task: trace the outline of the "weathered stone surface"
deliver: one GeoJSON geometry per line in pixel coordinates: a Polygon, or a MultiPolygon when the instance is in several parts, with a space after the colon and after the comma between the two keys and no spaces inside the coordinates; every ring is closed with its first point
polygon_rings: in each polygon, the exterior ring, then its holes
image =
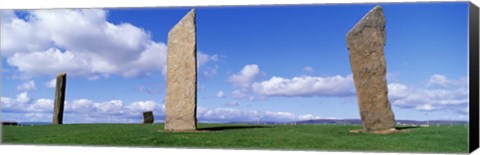
{"type": "Polygon", "coordinates": [[[394,115],[391,109],[387,94],[388,92],[386,80],[386,63],[384,55],[384,48],[386,40],[386,33],[385,28],[386,20],[383,13],[383,9],[379,6],[376,6],[365,15],[347,34],[346,40],[349,51],[350,62],[355,84],[360,113],[364,128],[365,131],[384,130],[394,128],[394,115]]]}
{"type": "Polygon", "coordinates": [[[54,104],[53,117],[53,122],[52,122],[54,125],[59,124],[63,124],[63,120],[64,104],[65,97],[66,79],[66,73],[61,73],[57,76],[56,81],[56,87],[54,104]]]}
{"type": "Polygon", "coordinates": [[[153,113],[152,111],[145,111],[147,112],[143,112],[143,116],[144,120],[143,123],[146,124],[152,124],[154,122],[154,118],[153,113]]]}
{"type": "Polygon", "coordinates": [[[196,61],[196,20],[195,9],[193,9],[185,15],[170,31],[168,35],[168,45],[167,68],[167,80],[166,103],[166,111],[165,130],[172,131],[189,131],[196,130],[197,119],[196,118],[197,70],[196,61]]]}

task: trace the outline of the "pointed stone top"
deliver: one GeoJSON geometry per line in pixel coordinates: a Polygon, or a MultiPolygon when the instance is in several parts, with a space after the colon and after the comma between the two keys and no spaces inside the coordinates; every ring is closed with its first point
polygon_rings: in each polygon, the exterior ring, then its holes
{"type": "Polygon", "coordinates": [[[196,14],[196,10],[197,9],[193,8],[181,19],[184,20],[186,18],[191,18],[191,17],[195,18],[196,14]]]}
{"type": "Polygon", "coordinates": [[[65,76],[67,74],[64,72],[62,72],[57,75],[59,76],[65,76]]]}
{"type": "Polygon", "coordinates": [[[382,7],[380,5],[376,5],[371,11],[370,9],[370,12],[375,11],[383,11],[382,7]]]}
{"type": "Polygon", "coordinates": [[[195,27],[196,21],[196,10],[197,9],[193,8],[176,24],[170,31],[169,34],[173,32],[179,30],[177,29],[182,29],[179,27],[188,27],[192,26],[195,27]]]}
{"type": "Polygon", "coordinates": [[[189,11],[190,12],[186,14],[195,13],[196,13],[196,9],[194,8],[193,8],[189,11]]]}
{"type": "Polygon", "coordinates": [[[378,29],[382,29],[382,31],[385,27],[386,20],[385,19],[382,7],[379,5],[377,5],[366,14],[347,34],[347,37],[352,34],[358,33],[362,31],[365,27],[372,27],[378,29]]]}

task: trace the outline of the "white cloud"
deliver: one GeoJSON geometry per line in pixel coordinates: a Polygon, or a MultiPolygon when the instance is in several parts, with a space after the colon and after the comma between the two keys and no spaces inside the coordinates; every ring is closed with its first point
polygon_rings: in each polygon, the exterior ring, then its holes
{"type": "Polygon", "coordinates": [[[53,79],[49,81],[44,83],[47,88],[55,88],[56,86],[56,78],[53,79]]]}
{"type": "Polygon", "coordinates": [[[228,81],[237,86],[244,88],[248,88],[253,81],[257,78],[260,72],[258,65],[254,64],[251,64],[244,66],[240,72],[232,75],[229,77],[228,81]]]}
{"type": "Polygon", "coordinates": [[[243,110],[231,108],[205,108],[199,107],[197,113],[198,118],[200,121],[219,122],[227,122],[244,121],[255,122],[259,121],[288,122],[302,120],[309,118],[321,118],[321,117],[310,114],[301,115],[297,115],[289,112],[277,112],[269,111],[247,110],[243,110]]]}
{"type": "Polygon", "coordinates": [[[65,105],[65,113],[79,113],[94,112],[96,108],[95,109],[95,105],[93,101],[86,99],[77,99],[79,100],[74,100],[70,102],[66,102],[65,105]]]}
{"type": "Polygon", "coordinates": [[[16,96],[16,99],[12,99],[7,97],[1,97],[2,112],[49,112],[53,110],[53,101],[49,99],[37,99],[37,100],[30,98],[27,92],[22,92],[16,96]]]}
{"type": "Polygon", "coordinates": [[[350,96],[355,95],[354,87],[353,83],[353,79],[351,75],[344,77],[337,75],[338,76],[326,77],[316,77],[308,76],[294,77],[290,79],[279,77],[274,76],[269,80],[261,82],[255,82],[252,87],[254,92],[260,95],[265,96],[285,96],[289,97],[300,96],[350,96]]]}
{"type": "Polygon", "coordinates": [[[264,111],[262,115],[263,119],[267,120],[282,121],[282,122],[289,121],[295,121],[297,117],[295,114],[288,112],[278,112],[264,111]]]}
{"type": "Polygon", "coordinates": [[[18,86],[17,85],[17,90],[22,91],[27,91],[36,89],[35,82],[32,80],[25,82],[18,86]]]}
{"type": "Polygon", "coordinates": [[[304,67],[302,70],[305,72],[309,74],[313,74],[314,73],[314,69],[312,67],[308,66],[304,67]]]}
{"type": "Polygon", "coordinates": [[[218,98],[224,98],[225,96],[224,92],[222,91],[218,91],[216,95],[218,98]]]}
{"type": "Polygon", "coordinates": [[[252,83],[258,78],[261,73],[260,69],[259,69],[258,65],[254,64],[250,64],[244,66],[241,71],[232,75],[228,78],[228,82],[232,83],[232,84],[237,88],[232,91],[232,96],[233,98],[242,99],[248,97],[249,91],[250,93],[252,83]]]}
{"type": "Polygon", "coordinates": [[[33,112],[37,112],[41,113],[50,112],[53,110],[53,105],[54,101],[49,99],[42,99],[44,98],[36,100],[34,103],[32,103],[27,109],[27,111],[33,112]]]}
{"type": "MultiPolygon", "coordinates": [[[[2,56],[6,57],[8,65],[15,67],[22,73],[30,75],[55,75],[60,72],[66,72],[70,75],[79,76],[83,76],[93,80],[113,74],[129,77],[149,74],[158,71],[164,74],[166,73],[166,67],[167,47],[165,43],[161,42],[156,42],[152,40],[149,32],[140,27],[135,26],[129,23],[123,23],[115,24],[107,21],[108,11],[97,9],[65,9],[63,10],[33,10],[25,12],[26,18],[17,17],[12,11],[2,11],[1,36],[1,46],[2,56]]],[[[199,66],[211,61],[217,61],[218,55],[210,55],[199,52],[199,66]]]]}
{"type": "Polygon", "coordinates": [[[390,101],[392,105],[397,106],[401,108],[409,108],[418,110],[423,111],[432,111],[445,110],[452,111],[464,114],[467,114],[464,109],[469,107],[468,106],[469,101],[468,96],[468,80],[465,80],[465,78],[461,78],[457,80],[449,79],[442,75],[436,74],[431,77],[429,81],[424,88],[417,88],[409,87],[403,84],[396,83],[392,83],[388,85],[388,89],[390,101]],[[433,86],[442,86],[440,87],[431,87],[433,86]]]}
{"type": "Polygon", "coordinates": [[[94,103],[94,105],[97,111],[104,114],[119,114],[124,113],[124,105],[122,100],[113,100],[105,102],[94,103]]]}
{"type": "Polygon", "coordinates": [[[427,85],[432,86],[432,85],[436,85],[445,86],[453,82],[449,80],[445,77],[445,76],[437,74],[434,75],[433,74],[429,80],[427,85]]]}
{"type": "Polygon", "coordinates": [[[8,64],[16,67],[22,72],[32,74],[55,74],[59,72],[67,72],[73,75],[80,75],[115,74],[130,75],[128,71],[130,65],[140,58],[141,54],[148,53],[149,48],[155,47],[157,43],[150,41],[150,35],[142,29],[134,26],[128,23],[114,24],[107,21],[107,12],[103,10],[94,9],[72,10],[38,10],[28,11],[27,19],[22,19],[15,16],[10,16],[10,22],[2,23],[2,40],[9,40],[6,42],[2,42],[2,47],[3,55],[7,57],[8,64]]]}
{"type": "Polygon", "coordinates": [[[19,94],[18,93],[17,97],[15,101],[22,104],[26,103],[30,101],[30,97],[29,97],[27,92],[23,92],[19,94]]]}
{"type": "Polygon", "coordinates": [[[434,87],[438,88],[445,87],[463,87],[467,88],[468,86],[468,78],[450,79],[449,80],[446,76],[439,74],[435,74],[431,76],[427,84],[428,87],[434,87]]]}
{"type": "Polygon", "coordinates": [[[432,105],[428,104],[422,104],[424,105],[420,105],[416,107],[415,108],[415,109],[420,110],[426,111],[430,111],[435,109],[432,105]]]}
{"type": "MultiPolygon", "coordinates": [[[[219,66],[216,64],[211,63],[219,61],[219,56],[215,54],[214,55],[210,55],[202,52],[201,51],[197,51],[197,73],[200,79],[201,78],[212,78],[216,76],[219,66]]],[[[161,72],[165,75],[166,75],[166,72],[161,72]]]]}
{"type": "Polygon", "coordinates": [[[303,120],[301,121],[306,120],[311,120],[320,119],[323,117],[313,115],[311,114],[307,114],[303,115],[299,115],[298,117],[298,120],[303,120]]]}
{"type": "Polygon", "coordinates": [[[42,48],[46,48],[50,42],[44,38],[45,32],[33,33],[30,32],[34,32],[34,26],[27,22],[16,17],[13,11],[3,11],[2,9],[1,13],[2,17],[1,28],[1,34],[0,34],[2,42],[0,44],[1,50],[3,56],[7,55],[11,55],[13,53],[17,51],[21,52],[41,49],[42,48]],[[28,44],[31,42],[35,42],[35,44],[28,44]],[[22,47],[22,43],[26,43],[23,45],[22,47]]]}
{"type": "Polygon", "coordinates": [[[200,51],[198,51],[197,54],[197,67],[199,67],[206,64],[211,61],[218,61],[218,55],[209,55],[200,51]]]}
{"type": "Polygon", "coordinates": [[[397,83],[390,83],[392,84],[388,84],[388,94],[391,100],[393,99],[394,100],[405,97],[409,94],[408,87],[405,85],[397,83]]]}
{"type": "Polygon", "coordinates": [[[93,54],[84,56],[79,56],[70,51],[65,51],[63,52],[56,48],[51,48],[44,51],[37,51],[25,53],[16,53],[12,56],[7,58],[8,64],[12,66],[18,67],[19,71],[26,73],[35,74],[50,74],[54,75],[60,72],[65,72],[74,74],[79,75],[85,75],[94,74],[95,70],[99,71],[104,72],[108,70],[113,72],[113,68],[109,67],[105,61],[100,59],[93,54]],[[92,59],[99,60],[96,62],[92,62],[92,59]],[[91,67],[96,66],[95,69],[91,67]]]}
{"type": "Polygon", "coordinates": [[[144,52],[141,53],[139,58],[138,59],[133,61],[130,65],[126,66],[127,71],[124,72],[123,75],[128,77],[137,75],[147,71],[161,71],[163,75],[166,75],[166,69],[167,45],[161,42],[157,43],[151,42],[147,47],[144,52]]]}
{"type": "Polygon", "coordinates": [[[127,106],[126,108],[131,112],[139,112],[139,113],[147,111],[153,111],[157,109],[163,111],[165,110],[163,109],[162,109],[161,105],[160,105],[155,102],[150,100],[148,101],[140,101],[134,102],[127,106]]]}
{"type": "Polygon", "coordinates": [[[236,90],[232,91],[232,97],[235,98],[239,99],[247,97],[247,93],[248,93],[246,89],[234,89],[236,90]]]}

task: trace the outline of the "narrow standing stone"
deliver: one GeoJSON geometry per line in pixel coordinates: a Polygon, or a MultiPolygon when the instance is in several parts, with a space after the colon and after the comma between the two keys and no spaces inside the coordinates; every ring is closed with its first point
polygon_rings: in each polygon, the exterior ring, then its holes
{"type": "Polygon", "coordinates": [[[386,80],[386,63],[384,55],[384,49],[386,38],[385,26],[386,22],[383,12],[383,10],[380,6],[376,6],[365,15],[347,34],[346,40],[349,51],[350,62],[355,84],[360,113],[365,132],[366,131],[385,130],[394,128],[394,115],[391,109],[387,94],[388,92],[386,80]]]}
{"type": "Polygon", "coordinates": [[[56,83],[55,99],[54,103],[53,120],[53,124],[55,125],[59,124],[63,124],[63,120],[64,104],[65,97],[66,79],[66,73],[61,73],[57,76],[56,83]]]}
{"type": "Polygon", "coordinates": [[[196,118],[197,69],[196,62],[196,22],[195,9],[193,9],[185,15],[170,31],[168,37],[167,75],[166,110],[165,130],[174,131],[192,131],[196,130],[197,119],[196,118]]]}
{"type": "Polygon", "coordinates": [[[144,121],[142,122],[145,124],[152,124],[154,121],[153,112],[151,111],[145,111],[147,112],[143,112],[144,121]]]}

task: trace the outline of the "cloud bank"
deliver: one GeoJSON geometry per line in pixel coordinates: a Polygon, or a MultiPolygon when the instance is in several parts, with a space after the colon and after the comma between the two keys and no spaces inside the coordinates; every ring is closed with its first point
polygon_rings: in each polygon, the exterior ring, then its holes
{"type": "MultiPolygon", "coordinates": [[[[34,76],[39,75],[55,75],[61,72],[66,72],[70,75],[86,77],[90,79],[97,79],[101,77],[107,77],[113,74],[128,77],[147,75],[153,72],[157,72],[166,73],[166,67],[167,45],[162,42],[153,41],[149,32],[140,27],[127,23],[120,23],[116,24],[108,21],[108,12],[100,9],[67,9],[63,10],[32,10],[19,12],[7,11],[1,10],[1,45],[2,56],[6,58],[9,65],[17,68],[21,73],[34,76]],[[19,14],[25,15],[20,18],[19,14]]],[[[218,59],[217,55],[211,56],[207,54],[199,52],[198,57],[199,66],[203,65],[210,61],[214,61],[218,59]]]]}
{"type": "MultiPolygon", "coordinates": [[[[151,100],[143,101],[135,101],[127,104],[122,101],[117,99],[108,101],[98,102],[83,98],[65,102],[64,123],[141,123],[143,119],[142,112],[147,111],[153,111],[156,122],[163,122],[165,115],[165,105],[151,100]]],[[[281,112],[250,110],[243,110],[232,108],[210,108],[198,107],[197,114],[198,120],[202,122],[231,122],[240,121],[242,122],[249,121],[253,122],[258,121],[265,121],[286,122],[311,119],[318,119],[322,117],[311,114],[298,115],[290,112],[281,112]]],[[[53,100],[44,98],[40,99],[33,99],[29,97],[27,92],[22,92],[15,98],[1,97],[2,110],[3,114],[3,119],[7,121],[28,122],[50,122],[52,119],[53,105],[53,100]]],[[[238,102],[232,102],[226,106],[237,106],[238,102]]]]}
{"type": "Polygon", "coordinates": [[[345,77],[338,75],[337,76],[327,77],[316,77],[308,76],[294,77],[290,79],[275,76],[270,79],[266,81],[258,82],[253,83],[252,87],[254,92],[260,95],[265,96],[270,96],[300,97],[319,96],[324,97],[328,97],[337,96],[335,97],[351,96],[355,95],[355,91],[353,85],[353,79],[351,74],[345,77]]]}
{"type": "Polygon", "coordinates": [[[390,102],[395,106],[403,108],[415,109],[421,111],[438,111],[442,110],[451,111],[461,114],[466,115],[468,114],[469,97],[468,86],[468,78],[448,79],[445,75],[435,74],[430,77],[427,84],[423,87],[418,88],[414,87],[410,87],[406,85],[398,83],[392,83],[388,85],[390,102]]]}
{"type": "MultiPolygon", "coordinates": [[[[258,65],[246,65],[241,71],[231,76],[228,80],[237,88],[232,91],[232,98],[241,99],[249,97],[253,97],[252,93],[264,99],[272,97],[351,97],[356,95],[353,79],[352,75],[343,76],[339,75],[323,77],[319,76],[300,76],[288,78],[273,76],[268,80],[260,81],[256,81],[256,78],[260,72],[258,65]]],[[[409,109],[413,109],[421,112],[436,111],[449,111],[457,113],[461,115],[466,115],[469,113],[468,106],[469,102],[468,93],[468,78],[463,77],[456,79],[451,79],[441,74],[433,74],[424,85],[416,86],[410,86],[400,83],[388,83],[389,99],[392,105],[400,108],[409,109]]]]}

